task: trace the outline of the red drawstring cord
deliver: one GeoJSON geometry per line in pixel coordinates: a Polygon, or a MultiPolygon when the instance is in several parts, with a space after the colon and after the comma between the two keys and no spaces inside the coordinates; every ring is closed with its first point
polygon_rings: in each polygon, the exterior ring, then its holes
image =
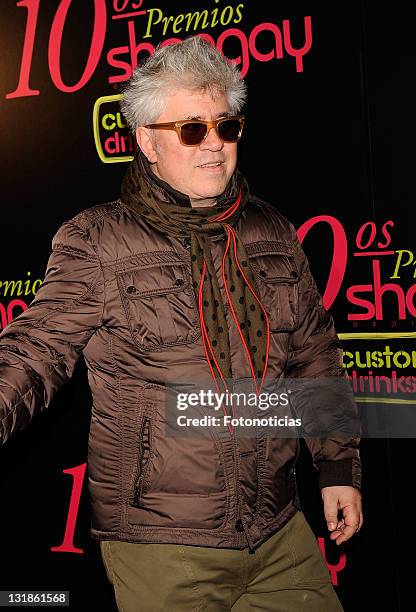
{"type": "Polygon", "coordinates": [[[241,201],[242,192],[240,188],[240,190],[236,200],[231,207],[224,211],[218,216],[212,219],[210,219],[210,223],[215,221],[220,222],[226,219],[232,215],[238,207],[241,201]]]}
{"type": "Polygon", "coordinates": [[[228,238],[222,261],[222,275],[224,286],[229,304],[237,327],[247,355],[248,357],[249,364],[252,374],[253,379],[255,380],[255,375],[251,361],[249,351],[240,328],[238,320],[236,316],[235,311],[233,307],[227,285],[227,281],[225,275],[225,260],[230,242],[230,234],[229,227],[230,226],[226,225],[228,238]]]}
{"type": "MultiPolygon", "coordinates": [[[[222,262],[222,274],[224,286],[235,323],[245,350],[254,383],[256,387],[256,394],[260,393],[264,380],[266,374],[270,349],[270,327],[267,314],[253,288],[246,277],[238,259],[235,233],[229,224],[225,224],[227,231],[227,241],[222,262]],[[257,386],[256,377],[251,360],[250,353],[240,328],[238,320],[234,309],[230,297],[225,276],[225,258],[229,248],[231,234],[233,239],[234,254],[235,260],[239,269],[253,296],[262,310],[265,318],[267,331],[266,342],[266,357],[261,380],[259,388],[257,386]]],[[[206,269],[206,262],[204,261],[203,271],[202,271],[199,289],[199,310],[204,348],[210,370],[218,391],[220,392],[207,347],[208,346],[220,376],[225,388],[228,393],[228,388],[223,376],[221,369],[216,359],[206,330],[202,305],[202,290],[206,269]]],[[[216,217],[210,220],[210,222],[218,221],[222,222],[233,214],[240,204],[242,193],[240,189],[237,199],[231,207],[216,217]]],[[[231,406],[233,418],[235,416],[234,411],[234,407],[231,398],[231,406]]],[[[231,425],[230,431],[233,432],[233,426],[231,425]]],[[[222,405],[224,414],[227,413],[222,405]]]]}
{"type": "MultiPolygon", "coordinates": [[[[263,373],[258,391],[256,386],[257,393],[260,393],[261,388],[263,384],[265,375],[267,370],[268,361],[270,349],[270,327],[267,314],[262,304],[250,283],[246,277],[238,259],[237,252],[235,232],[232,229],[227,223],[226,228],[232,233],[235,259],[238,267],[253,296],[259,305],[263,312],[265,318],[267,331],[266,334],[266,355],[265,364],[263,369],[263,373]]],[[[238,322],[234,315],[235,320],[245,347],[247,348],[239,327],[238,322]]],[[[247,355],[249,360],[250,366],[252,365],[249,353],[247,355]]],[[[234,314],[234,310],[229,299],[231,308],[234,314]]],[[[254,375],[254,381],[256,385],[256,378],[254,375]]],[[[254,369],[251,367],[252,373],[254,369]]]]}
{"type": "MultiPolygon", "coordinates": [[[[207,347],[207,342],[218,371],[227,393],[229,392],[228,387],[225,381],[220,367],[215,357],[206,329],[202,305],[202,292],[203,282],[206,270],[206,262],[204,262],[199,289],[198,300],[199,310],[204,348],[211,374],[219,393],[221,393],[214,371],[212,367],[207,347]]],[[[232,417],[235,418],[234,408],[231,397],[231,405],[232,417]]],[[[230,433],[234,432],[232,423],[229,427],[230,433]]],[[[227,414],[223,404],[222,406],[224,415],[227,414]]]]}
{"type": "MultiPolygon", "coordinates": [[[[270,349],[270,328],[267,314],[253,288],[246,277],[239,263],[237,253],[235,233],[229,224],[225,224],[229,237],[231,232],[233,238],[234,254],[237,265],[252,294],[262,310],[265,318],[267,330],[266,345],[266,357],[259,389],[257,388],[256,377],[253,368],[249,352],[243,336],[240,329],[229,295],[223,270],[224,286],[226,290],[228,299],[232,312],[237,327],[242,341],[245,348],[252,376],[256,386],[256,392],[259,394],[264,381],[265,374],[266,374],[270,349]]],[[[217,217],[212,220],[214,221],[224,221],[232,215],[238,207],[241,201],[242,191],[241,188],[237,198],[232,206],[217,217]]],[[[224,267],[224,257],[223,259],[223,269],[224,267]]],[[[228,240],[227,245],[228,247],[229,242],[228,240]]],[[[227,247],[225,253],[227,252],[227,247]]]]}

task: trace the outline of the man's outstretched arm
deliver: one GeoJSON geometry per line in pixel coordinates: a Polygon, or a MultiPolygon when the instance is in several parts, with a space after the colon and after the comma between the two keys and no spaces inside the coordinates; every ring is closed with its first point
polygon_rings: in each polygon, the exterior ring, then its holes
{"type": "Polygon", "coordinates": [[[86,231],[71,220],[62,224],[52,240],[52,251],[48,261],[44,280],[28,309],[6,326],[0,335],[0,443],[4,443],[14,432],[25,427],[37,413],[48,406],[56,393],[71,377],[77,360],[92,334],[101,325],[104,299],[104,279],[99,259],[86,231]]]}

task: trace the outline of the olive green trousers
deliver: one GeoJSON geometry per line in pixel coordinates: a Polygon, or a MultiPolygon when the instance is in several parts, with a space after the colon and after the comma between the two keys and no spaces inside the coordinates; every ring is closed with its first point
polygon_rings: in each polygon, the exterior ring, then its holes
{"type": "Polygon", "coordinates": [[[119,612],[245,612],[249,610],[272,612],[342,612],[343,609],[330,580],[330,575],[314,534],[302,511],[298,511],[281,529],[258,548],[254,554],[249,554],[249,549],[239,550],[173,544],[133,543],[118,541],[100,541],[101,553],[108,578],[113,586],[119,612]]]}

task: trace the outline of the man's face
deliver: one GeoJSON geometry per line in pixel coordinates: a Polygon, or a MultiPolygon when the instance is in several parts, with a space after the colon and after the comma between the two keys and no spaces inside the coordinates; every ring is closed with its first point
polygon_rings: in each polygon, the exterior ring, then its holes
{"type": "MultiPolygon", "coordinates": [[[[147,155],[155,174],[174,188],[190,197],[193,205],[198,205],[198,200],[214,198],[223,192],[235,168],[237,160],[237,143],[224,143],[218,135],[215,129],[211,129],[203,142],[195,146],[185,146],[181,144],[177,133],[173,130],[167,130],[155,129],[153,142],[154,150],[151,155],[147,155]],[[207,163],[221,162],[219,166],[205,167],[207,163]]],[[[165,109],[155,122],[156,123],[193,119],[213,120],[231,112],[225,95],[218,92],[214,100],[208,92],[197,92],[186,89],[181,89],[166,98],[165,109]]]]}

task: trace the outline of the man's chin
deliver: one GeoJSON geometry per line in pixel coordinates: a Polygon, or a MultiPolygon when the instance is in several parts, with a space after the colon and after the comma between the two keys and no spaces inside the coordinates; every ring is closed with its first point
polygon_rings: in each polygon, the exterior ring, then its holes
{"type": "Polygon", "coordinates": [[[207,184],[206,186],[196,185],[195,193],[197,198],[216,198],[221,195],[224,191],[227,185],[227,181],[222,180],[216,182],[212,181],[211,184],[207,184]]]}

